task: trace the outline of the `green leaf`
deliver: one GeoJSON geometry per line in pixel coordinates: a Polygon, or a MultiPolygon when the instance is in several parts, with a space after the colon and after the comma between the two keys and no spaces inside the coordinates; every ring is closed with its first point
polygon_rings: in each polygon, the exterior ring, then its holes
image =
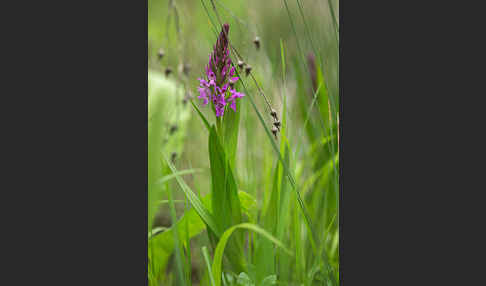
{"type": "Polygon", "coordinates": [[[197,172],[201,172],[201,169],[189,169],[185,170],[182,170],[172,174],[168,175],[165,176],[155,182],[155,184],[163,184],[163,183],[176,177],[176,176],[188,174],[192,174],[197,172]]]}
{"type": "Polygon", "coordinates": [[[190,101],[192,105],[197,112],[200,117],[202,120],[204,124],[208,130],[208,131],[210,130],[210,126],[207,119],[205,117],[197,106],[192,100],[190,101]]]}
{"type": "MultiPolygon", "coordinates": [[[[168,229],[160,228],[155,228],[152,230],[152,234],[149,238],[149,276],[157,277],[158,280],[166,268],[169,257],[173,252],[175,247],[173,234],[174,226],[168,229]]],[[[202,220],[194,208],[187,210],[177,223],[178,229],[178,234],[181,240],[189,238],[190,239],[203,232],[206,228],[206,224],[202,220]]],[[[244,192],[240,191],[238,194],[242,203],[242,208],[250,212],[255,211],[256,205],[255,198],[244,192]]],[[[212,208],[210,194],[201,198],[201,202],[210,212],[212,208]]]]}
{"type": "MultiPolygon", "coordinates": [[[[224,230],[233,225],[240,223],[242,219],[240,203],[237,192],[237,186],[229,163],[224,150],[220,143],[216,129],[213,124],[210,130],[209,142],[208,144],[209,148],[212,189],[211,196],[214,216],[219,229],[224,230]]],[[[235,271],[239,272],[243,271],[242,248],[242,236],[236,236],[235,240],[230,244],[229,251],[231,253],[228,257],[235,271]]]]}
{"type": "Polygon", "coordinates": [[[265,230],[254,224],[247,223],[243,223],[231,227],[224,232],[219,241],[215,251],[212,268],[213,277],[215,278],[215,286],[221,286],[222,268],[222,264],[223,254],[226,246],[230,237],[235,230],[240,229],[247,229],[259,234],[263,236],[269,240],[277,246],[284,250],[284,252],[291,256],[292,254],[289,249],[288,249],[278,240],[265,230]]]}
{"type": "Polygon", "coordinates": [[[230,166],[233,170],[235,168],[235,164],[234,164],[237,147],[238,141],[239,126],[240,116],[240,105],[238,101],[236,101],[236,113],[232,110],[226,110],[226,111],[223,117],[223,137],[222,143],[224,147],[225,153],[228,158],[230,166]]]}
{"type": "Polygon", "coordinates": [[[213,213],[217,220],[218,225],[221,229],[225,229],[230,226],[241,222],[241,216],[240,203],[237,194],[237,188],[231,168],[228,163],[223,149],[218,138],[215,127],[213,125],[210,130],[209,143],[210,167],[211,165],[212,197],[213,213]]]}
{"type": "Polygon", "coordinates": [[[240,201],[241,207],[243,213],[246,214],[250,221],[251,222],[256,221],[255,215],[254,214],[257,210],[257,202],[255,198],[250,194],[243,191],[238,191],[238,196],[240,201]]]}
{"type": "Polygon", "coordinates": [[[255,285],[252,281],[250,277],[245,272],[241,272],[238,276],[237,281],[237,286],[253,286],[255,285]]]}
{"type": "MultiPolygon", "coordinates": [[[[173,252],[175,247],[174,233],[173,233],[176,226],[178,227],[178,232],[179,240],[183,240],[186,237],[192,238],[206,229],[206,226],[194,208],[189,209],[184,214],[175,225],[163,232],[155,235],[149,239],[149,264],[152,263],[149,267],[154,269],[154,276],[160,278],[161,273],[163,273],[167,265],[168,259],[173,252]],[[187,228],[183,226],[187,224],[187,228]]],[[[209,196],[202,197],[202,203],[207,209],[211,209],[211,201],[209,196]]]]}
{"type": "MultiPolygon", "coordinates": [[[[181,177],[181,176],[177,174],[176,179],[179,185],[183,191],[186,197],[194,208],[203,221],[204,221],[218,237],[221,233],[215,220],[211,213],[207,210],[199,199],[189,187],[181,177]]],[[[175,167],[164,154],[164,159],[174,174],[177,173],[177,169],[175,167]]]]}
{"type": "Polygon", "coordinates": [[[215,286],[215,284],[213,276],[211,270],[211,266],[210,264],[208,251],[206,246],[204,246],[203,248],[202,246],[202,251],[205,263],[206,263],[207,268],[211,284],[211,286],[215,286]]]}
{"type": "Polygon", "coordinates": [[[277,278],[275,274],[273,274],[266,277],[262,280],[261,286],[267,286],[276,285],[277,283],[277,278]]]}

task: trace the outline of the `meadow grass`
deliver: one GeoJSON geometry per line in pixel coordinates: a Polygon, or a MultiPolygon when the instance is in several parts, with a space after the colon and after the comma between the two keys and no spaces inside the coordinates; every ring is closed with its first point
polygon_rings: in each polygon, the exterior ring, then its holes
{"type": "Polygon", "coordinates": [[[149,207],[148,278],[151,285],[339,285],[339,137],[338,133],[339,79],[337,1],[273,0],[269,1],[177,0],[149,0],[149,91],[148,98],[149,170],[148,185],[149,207]],[[204,68],[223,23],[229,23],[230,54],[239,80],[234,86],[247,96],[238,99],[236,113],[228,108],[222,118],[216,118],[211,107],[202,105],[197,98],[198,77],[204,77],[204,68]],[[253,68],[248,75],[235,64],[240,59],[253,68]],[[277,118],[271,115],[271,110],[277,111],[278,131],[274,131],[277,118]],[[253,41],[257,35],[261,43],[258,49],[253,41]],[[157,55],[160,49],[164,51],[162,59],[157,55]],[[173,71],[169,75],[165,73],[168,67],[173,71]]]}

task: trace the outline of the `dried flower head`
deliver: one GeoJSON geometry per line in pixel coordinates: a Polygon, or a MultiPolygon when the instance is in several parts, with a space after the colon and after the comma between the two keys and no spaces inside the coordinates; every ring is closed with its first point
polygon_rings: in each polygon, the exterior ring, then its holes
{"type": "Polygon", "coordinates": [[[209,62],[206,68],[206,73],[207,79],[199,78],[200,85],[198,89],[200,95],[197,97],[203,100],[203,104],[207,104],[211,101],[215,109],[216,116],[219,117],[224,115],[225,107],[230,102],[230,107],[236,112],[236,99],[245,96],[243,93],[237,92],[234,88],[234,83],[239,79],[235,74],[235,69],[231,65],[229,45],[227,36],[229,31],[229,24],[224,23],[220,34],[209,58],[209,62]]]}

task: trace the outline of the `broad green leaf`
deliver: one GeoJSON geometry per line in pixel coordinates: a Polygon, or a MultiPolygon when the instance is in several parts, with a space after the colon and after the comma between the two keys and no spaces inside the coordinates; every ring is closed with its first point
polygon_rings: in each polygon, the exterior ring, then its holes
{"type": "Polygon", "coordinates": [[[215,278],[215,286],[221,286],[222,268],[222,262],[224,251],[230,237],[236,229],[247,229],[259,234],[263,236],[282,249],[289,255],[292,256],[292,253],[278,240],[265,230],[254,224],[247,223],[243,223],[231,227],[224,232],[219,241],[215,251],[212,268],[213,277],[215,278]]]}
{"type": "MultiPolygon", "coordinates": [[[[212,200],[213,212],[218,228],[224,230],[233,225],[240,223],[242,220],[240,203],[237,192],[237,187],[231,168],[224,150],[220,143],[219,137],[213,124],[210,130],[209,143],[208,142],[209,149],[212,189],[211,196],[212,200]]],[[[234,240],[230,244],[228,258],[232,265],[235,271],[240,272],[244,270],[243,265],[243,260],[242,256],[243,250],[242,246],[243,242],[242,236],[237,235],[234,240]]]]}
{"type": "MultiPolygon", "coordinates": [[[[149,263],[153,263],[154,275],[160,279],[160,274],[164,272],[170,255],[173,253],[175,245],[174,236],[174,225],[171,228],[150,238],[149,243],[149,263]]],[[[188,211],[186,211],[176,224],[178,226],[178,234],[181,241],[186,237],[192,238],[206,229],[206,226],[194,208],[192,208],[188,211]],[[187,227],[180,227],[186,225],[187,223],[187,227]]],[[[209,196],[202,197],[202,203],[207,209],[211,209],[211,201],[209,196]]]]}
{"type": "MultiPolygon", "coordinates": [[[[152,234],[149,238],[149,266],[149,273],[154,277],[160,278],[162,273],[165,271],[169,257],[173,253],[175,245],[173,236],[174,226],[168,229],[160,228],[154,228],[152,234]]],[[[206,229],[206,225],[202,220],[194,208],[187,210],[177,223],[180,240],[189,238],[189,240],[202,232],[206,229]]],[[[256,199],[249,194],[241,191],[238,194],[242,203],[242,209],[250,213],[256,211],[256,199]]],[[[201,198],[202,204],[211,212],[211,199],[209,194],[201,198]]]]}
{"type": "Polygon", "coordinates": [[[241,215],[240,204],[237,193],[237,186],[232,171],[231,166],[229,166],[225,152],[220,143],[215,127],[213,125],[210,130],[209,143],[209,150],[211,170],[213,214],[217,218],[219,229],[225,229],[230,226],[241,222],[241,215]]]}

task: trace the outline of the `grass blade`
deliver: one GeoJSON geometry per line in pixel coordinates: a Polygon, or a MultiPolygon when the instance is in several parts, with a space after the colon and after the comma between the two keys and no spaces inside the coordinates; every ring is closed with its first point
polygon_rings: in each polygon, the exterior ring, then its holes
{"type": "MultiPolygon", "coordinates": [[[[217,236],[222,235],[213,217],[210,212],[206,209],[199,199],[184,181],[179,174],[178,176],[177,174],[176,179],[179,185],[183,191],[185,195],[198,214],[201,218],[211,229],[217,236]]],[[[169,167],[174,174],[178,171],[173,164],[168,159],[164,154],[164,158],[169,167]]]]}
{"type": "Polygon", "coordinates": [[[215,286],[221,286],[222,268],[222,260],[224,251],[227,243],[232,233],[239,228],[251,230],[263,236],[272,242],[277,246],[281,248],[284,252],[291,256],[292,256],[292,252],[288,249],[278,240],[265,230],[254,224],[247,223],[243,223],[234,226],[226,230],[221,237],[215,251],[212,268],[212,273],[215,278],[215,286]]]}
{"type": "Polygon", "coordinates": [[[204,246],[203,248],[202,246],[202,251],[205,263],[206,263],[207,269],[211,284],[211,286],[215,286],[215,283],[213,275],[211,269],[211,267],[209,259],[208,251],[206,246],[204,246]]]}

